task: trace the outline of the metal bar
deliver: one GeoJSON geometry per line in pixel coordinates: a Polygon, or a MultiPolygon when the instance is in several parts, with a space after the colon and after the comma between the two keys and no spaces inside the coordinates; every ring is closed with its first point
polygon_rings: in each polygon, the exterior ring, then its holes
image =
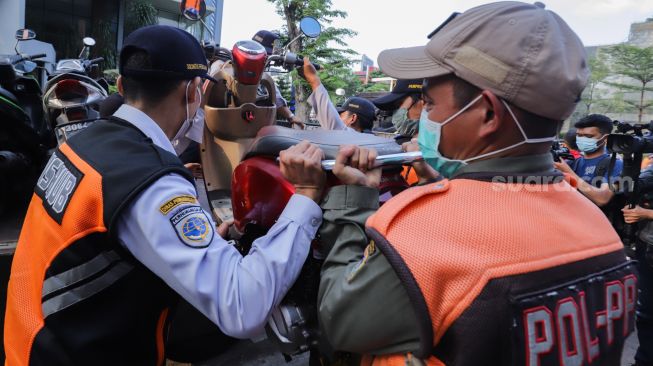
{"type": "MultiPolygon", "coordinates": [[[[393,165],[405,165],[410,164],[414,162],[423,160],[422,153],[418,151],[416,152],[410,152],[393,154],[378,156],[376,160],[375,166],[377,167],[393,165]]],[[[327,171],[332,170],[335,165],[335,160],[322,160],[322,168],[327,171]]]]}
{"type": "MultiPolygon", "coordinates": [[[[409,152],[393,154],[383,155],[377,157],[375,166],[377,167],[395,165],[407,165],[419,161],[423,161],[422,153],[419,151],[415,152],[409,152]]],[[[331,171],[335,165],[335,160],[322,160],[322,166],[323,170],[327,171],[331,171]]],[[[279,163],[279,157],[275,160],[279,163]]]]}

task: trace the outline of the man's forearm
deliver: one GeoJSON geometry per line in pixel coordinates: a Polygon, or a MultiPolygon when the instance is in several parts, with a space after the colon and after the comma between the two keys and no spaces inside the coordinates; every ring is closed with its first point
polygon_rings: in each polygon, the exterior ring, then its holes
{"type": "Polygon", "coordinates": [[[614,195],[608,184],[602,184],[601,187],[595,187],[590,184],[579,178],[578,179],[578,184],[577,189],[584,195],[598,206],[600,207],[604,206],[609,203],[614,195]]]}
{"type": "Polygon", "coordinates": [[[290,109],[286,106],[282,106],[277,108],[277,114],[283,118],[290,120],[294,115],[290,109]]]}

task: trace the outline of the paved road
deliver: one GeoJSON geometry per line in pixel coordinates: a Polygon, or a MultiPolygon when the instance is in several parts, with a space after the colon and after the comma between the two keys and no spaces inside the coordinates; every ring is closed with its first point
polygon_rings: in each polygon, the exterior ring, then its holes
{"type": "MultiPolygon", "coordinates": [[[[265,340],[257,343],[246,341],[241,342],[228,352],[216,358],[194,366],[224,366],[228,365],[259,366],[299,366],[308,364],[308,356],[305,354],[294,359],[288,364],[269,341],[265,340]]],[[[627,341],[622,358],[622,366],[630,366],[633,362],[634,355],[637,347],[637,339],[634,333],[627,341]]]]}

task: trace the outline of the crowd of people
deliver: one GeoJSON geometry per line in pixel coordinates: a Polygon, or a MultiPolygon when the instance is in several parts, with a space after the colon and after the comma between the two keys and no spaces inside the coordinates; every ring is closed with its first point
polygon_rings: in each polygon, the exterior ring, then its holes
{"type": "MultiPolygon", "coordinates": [[[[573,113],[590,75],[584,45],[565,21],[540,3],[496,2],[472,8],[440,25],[423,46],[382,51],[378,61],[383,73],[400,80],[391,94],[373,101],[353,96],[340,107],[334,106],[309,59],[305,59],[303,73],[313,92],[308,99],[322,128],[363,133],[372,131],[376,108],[392,111],[394,129],[410,138],[403,146],[404,151],[421,151],[424,160],[413,165],[414,185],[379,207],[380,168],[375,166],[376,150],[345,144],[339,148],[333,173],[341,184],[326,189],[326,174],[320,165],[325,153],[306,140],[279,153],[281,173],[296,190],[273,227],[243,256],[228,241],[228,222],[218,226],[199,204],[192,174],[178,157],[202,132],[193,130],[201,105],[201,82],[212,79],[201,45],[186,31],[166,26],[149,26],[134,31],[125,40],[120,54],[118,88],[123,98],[108,115],[57,149],[38,181],[15,254],[9,286],[4,338],[8,365],[161,365],[165,359],[166,316],[181,297],[232,337],[251,338],[259,335],[269,316],[295,282],[316,238],[325,254],[316,303],[323,363],[367,365],[620,365],[624,342],[637,326],[639,346],[634,365],[653,366],[653,208],[639,206],[619,208],[626,223],[639,223],[637,263],[627,256],[620,237],[600,207],[609,207],[614,197],[611,181],[622,174],[623,162],[612,160],[605,147],[613,122],[603,115],[590,115],[578,121],[568,147],[579,152],[577,159],[555,161],[550,151],[564,121],[573,113]]],[[[294,120],[285,102],[278,101],[279,112],[294,120]]],[[[257,35],[263,44],[275,37],[263,32],[257,35]]],[[[640,180],[653,178],[653,169],[643,170],[640,180]]]]}

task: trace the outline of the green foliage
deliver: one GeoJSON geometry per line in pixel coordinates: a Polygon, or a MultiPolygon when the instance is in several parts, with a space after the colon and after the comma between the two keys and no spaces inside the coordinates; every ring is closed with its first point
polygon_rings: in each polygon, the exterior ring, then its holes
{"type": "MultiPolygon", "coordinates": [[[[613,67],[614,73],[625,76],[638,81],[643,84],[647,84],[653,80],[653,47],[643,48],[625,44],[620,44],[607,49],[606,52],[610,57],[613,67]]],[[[653,91],[650,87],[648,91],[653,91]]]]}
{"type": "Polygon", "coordinates": [[[127,2],[127,8],[125,22],[125,36],[126,36],[135,30],[144,26],[158,24],[157,11],[151,0],[135,0],[127,2]]]}
{"type": "Polygon", "coordinates": [[[599,52],[597,55],[589,60],[590,77],[581,98],[582,103],[585,109],[582,113],[584,115],[590,114],[593,106],[597,104],[603,96],[603,93],[597,88],[610,74],[610,70],[603,55],[599,52]]]}
{"type": "Polygon", "coordinates": [[[605,83],[626,92],[635,92],[639,94],[639,98],[633,100],[629,98],[624,100],[626,105],[630,105],[639,111],[639,122],[641,123],[643,115],[647,109],[653,106],[653,101],[646,99],[646,92],[653,92],[653,87],[648,86],[653,80],[653,47],[643,48],[625,44],[621,44],[606,49],[606,53],[609,55],[613,73],[625,77],[624,81],[612,81],[605,83]]]}
{"type": "MultiPolygon", "coordinates": [[[[267,0],[276,6],[277,13],[284,19],[285,24],[280,31],[283,44],[295,38],[300,34],[299,21],[302,17],[311,16],[318,20],[322,26],[322,33],[316,39],[301,38],[290,46],[291,51],[309,56],[313,62],[321,64],[324,69],[319,72],[323,85],[331,92],[338,88],[343,88],[349,92],[355,90],[357,81],[350,68],[353,62],[350,57],[357,53],[347,47],[346,38],[357,34],[353,30],[346,28],[336,28],[331,25],[334,19],[347,17],[347,13],[333,8],[331,0],[267,0]]],[[[293,71],[292,79],[296,89],[296,97],[298,104],[298,113],[302,119],[308,115],[305,100],[310,92],[308,85],[293,71]]]]}
{"type": "Polygon", "coordinates": [[[98,44],[100,51],[100,55],[104,58],[104,62],[100,65],[105,69],[113,69],[117,67],[116,36],[114,32],[114,27],[112,23],[103,19],[98,19],[96,24],[94,26],[98,35],[98,44]]]}

